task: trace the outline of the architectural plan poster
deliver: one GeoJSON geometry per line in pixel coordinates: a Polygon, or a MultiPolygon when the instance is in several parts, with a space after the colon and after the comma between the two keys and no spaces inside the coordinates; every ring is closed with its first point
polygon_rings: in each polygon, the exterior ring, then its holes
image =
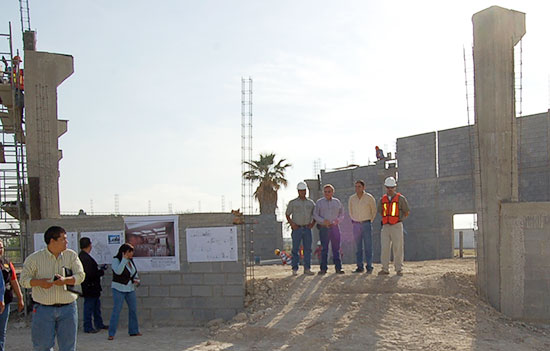
{"type": "MultiPolygon", "coordinates": [[[[73,250],[78,253],[79,252],[78,233],[76,232],[67,232],[67,237],[68,243],[67,248],[73,250]]],[[[44,233],[35,233],[34,236],[34,250],[35,252],[44,248],[47,246],[44,240],[44,233]]]]}
{"type": "Polygon", "coordinates": [[[80,233],[80,238],[86,237],[90,238],[92,244],[92,248],[90,255],[95,259],[98,264],[112,264],[113,258],[118,252],[119,247],[124,243],[124,232],[120,230],[118,231],[85,232],[80,233]]]}
{"type": "Polygon", "coordinates": [[[134,261],[139,271],[180,271],[180,263],[178,225],[178,216],[145,216],[143,217],[125,217],[125,241],[133,245],[135,250],[134,255],[134,261]]]}
{"type": "Polygon", "coordinates": [[[186,234],[187,252],[188,262],[201,262],[224,261],[238,261],[237,227],[234,226],[230,227],[215,227],[193,228],[186,228],[186,234]]]}

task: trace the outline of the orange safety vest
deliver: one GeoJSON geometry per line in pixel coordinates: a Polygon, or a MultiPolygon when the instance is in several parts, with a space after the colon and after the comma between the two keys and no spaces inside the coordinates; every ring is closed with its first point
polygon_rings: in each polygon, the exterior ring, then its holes
{"type": "Polygon", "coordinates": [[[381,201],[382,203],[382,224],[389,224],[393,225],[399,222],[399,209],[398,202],[401,195],[400,193],[397,193],[390,202],[387,194],[384,194],[381,201]]]}

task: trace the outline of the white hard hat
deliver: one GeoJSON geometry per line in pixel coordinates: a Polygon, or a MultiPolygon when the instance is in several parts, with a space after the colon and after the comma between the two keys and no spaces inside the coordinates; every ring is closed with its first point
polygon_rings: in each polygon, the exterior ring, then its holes
{"type": "Polygon", "coordinates": [[[297,190],[307,190],[307,186],[305,182],[299,182],[297,185],[297,190]]]}
{"type": "Polygon", "coordinates": [[[387,187],[396,187],[397,185],[397,183],[394,177],[389,177],[385,179],[384,185],[387,187]]]}

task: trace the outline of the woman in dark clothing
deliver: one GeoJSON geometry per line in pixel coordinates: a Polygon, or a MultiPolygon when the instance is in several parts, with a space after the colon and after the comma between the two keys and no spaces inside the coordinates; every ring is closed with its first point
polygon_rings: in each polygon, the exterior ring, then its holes
{"type": "Polygon", "coordinates": [[[104,325],[101,313],[101,306],[100,297],[102,289],[101,286],[101,277],[104,275],[105,265],[100,268],[95,260],[90,254],[92,247],[91,240],[87,237],[82,237],[80,240],[80,246],[81,250],[79,254],[79,258],[83,266],[85,274],[85,279],[82,283],[82,294],[84,298],[83,327],[85,333],[96,333],[102,329],[108,329],[108,325],[104,325]],[[92,315],[95,322],[92,325],[92,315]],[[95,329],[93,326],[95,323],[95,329]]]}

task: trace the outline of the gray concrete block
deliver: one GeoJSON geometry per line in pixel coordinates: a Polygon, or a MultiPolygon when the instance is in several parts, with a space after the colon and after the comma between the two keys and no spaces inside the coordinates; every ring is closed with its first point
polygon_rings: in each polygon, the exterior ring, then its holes
{"type": "Polygon", "coordinates": [[[170,296],[170,287],[166,286],[150,286],[149,289],[149,296],[154,297],[161,297],[170,296]]]}
{"type": "Polygon", "coordinates": [[[159,277],[161,277],[161,284],[164,285],[176,285],[181,284],[182,279],[181,274],[177,273],[172,273],[170,274],[163,274],[159,277]]]}
{"type": "Polygon", "coordinates": [[[235,273],[244,272],[245,268],[243,262],[222,262],[222,266],[221,269],[222,271],[227,273],[228,272],[235,273]]]}
{"type": "Polygon", "coordinates": [[[204,274],[184,274],[182,278],[182,283],[185,285],[193,285],[202,284],[203,282],[203,280],[204,274]]]}
{"type": "Polygon", "coordinates": [[[140,278],[142,286],[143,285],[149,286],[156,285],[160,285],[160,275],[158,274],[144,273],[140,273],[140,278]]]}
{"type": "Polygon", "coordinates": [[[191,286],[179,285],[174,285],[169,287],[169,292],[170,296],[175,297],[187,297],[191,296],[191,286]]]}
{"type": "Polygon", "coordinates": [[[148,297],[143,299],[143,301],[137,306],[141,305],[145,308],[149,308],[153,309],[158,308],[184,308],[188,306],[185,303],[185,298],[167,297],[148,297]]]}
{"type": "Polygon", "coordinates": [[[207,262],[195,262],[189,264],[190,266],[190,272],[197,273],[211,273],[216,271],[213,268],[213,263],[207,262]]]}
{"type": "Polygon", "coordinates": [[[212,285],[212,296],[215,297],[219,297],[223,296],[223,286],[218,285],[214,285],[213,287],[212,285]]]}
{"type": "Polygon", "coordinates": [[[223,296],[243,296],[245,295],[245,291],[244,287],[237,285],[226,285],[228,286],[223,286],[223,296]]]}
{"type": "Polygon", "coordinates": [[[215,318],[216,314],[215,310],[209,309],[193,309],[192,312],[193,319],[198,322],[203,323],[207,322],[215,318]]]}
{"type": "Polygon", "coordinates": [[[203,280],[203,284],[210,285],[223,285],[225,282],[225,274],[221,273],[214,273],[212,274],[204,274],[203,280]]]}
{"type": "Polygon", "coordinates": [[[212,287],[210,286],[200,285],[196,285],[191,287],[191,292],[192,296],[212,296],[212,287]]]}
{"type": "Polygon", "coordinates": [[[136,292],[136,296],[139,297],[145,297],[149,296],[149,287],[143,286],[141,286],[135,290],[136,292]]]}
{"type": "Polygon", "coordinates": [[[245,280],[245,276],[243,272],[243,274],[235,273],[227,273],[226,276],[226,284],[231,285],[233,285],[244,284],[245,280]]]}

